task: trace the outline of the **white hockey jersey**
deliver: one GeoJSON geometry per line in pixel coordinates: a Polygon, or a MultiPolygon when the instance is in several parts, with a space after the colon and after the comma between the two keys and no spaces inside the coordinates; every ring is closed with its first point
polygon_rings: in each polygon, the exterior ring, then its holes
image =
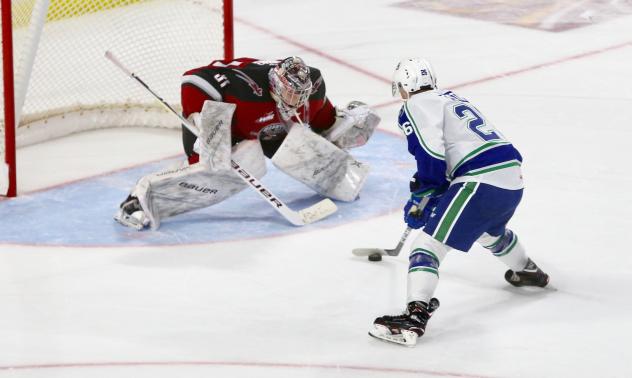
{"type": "Polygon", "coordinates": [[[451,183],[467,181],[477,181],[508,189],[519,189],[523,188],[521,169],[522,157],[510,142],[467,100],[450,91],[440,90],[433,90],[416,94],[406,101],[399,112],[398,123],[408,140],[408,149],[417,161],[417,171],[415,175],[417,186],[415,191],[422,195],[440,195],[451,183]]]}

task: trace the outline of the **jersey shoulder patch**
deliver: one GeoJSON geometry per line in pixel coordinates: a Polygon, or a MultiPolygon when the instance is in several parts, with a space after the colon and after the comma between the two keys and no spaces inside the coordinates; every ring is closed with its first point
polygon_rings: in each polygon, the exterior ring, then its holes
{"type": "Polygon", "coordinates": [[[325,99],[326,90],[325,83],[321,73],[319,69],[310,66],[310,78],[312,82],[312,92],[310,96],[311,100],[321,99],[325,99]]]}

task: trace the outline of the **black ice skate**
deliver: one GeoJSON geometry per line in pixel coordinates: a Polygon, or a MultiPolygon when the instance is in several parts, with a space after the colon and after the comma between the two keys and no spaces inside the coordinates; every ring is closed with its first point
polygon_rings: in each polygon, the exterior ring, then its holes
{"type": "Polygon", "coordinates": [[[532,286],[545,287],[549,282],[549,276],[545,273],[529,258],[527,264],[523,270],[516,272],[509,270],[505,273],[505,280],[515,287],[528,286],[532,286]]]}
{"type": "Polygon", "coordinates": [[[408,346],[415,346],[418,338],[424,334],[428,319],[432,316],[433,312],[439,307],[440,304],[437,298],[432,298],[428,304],[418,301],[410,302],[405,313],[401,315],[391,316],[382,316],[375,319],[373,328],[369,332],[370,336],[386,341],[408,346]]]}

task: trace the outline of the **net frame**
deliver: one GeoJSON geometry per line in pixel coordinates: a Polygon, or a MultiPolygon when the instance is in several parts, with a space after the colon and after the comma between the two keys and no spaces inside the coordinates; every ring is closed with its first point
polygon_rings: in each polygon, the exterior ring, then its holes
{"type": "MultiPolygon", "coordinates": [[[[145,123],[161,127],[175,127],[170,123],[166,126],[162,120],[160,107],[155,104],[147,104],[134,109],[126,108],[124,103],[119,109],[119,104],[110,104],[105,107],[118,110],[111,113],[109,118],[99,119],[105,110],[99,107],[67,110],[62,108],[55,114],[48,114],[40,119],[28,113],[19,124],[19,131],[15,124],[21,110],[14,107],[20,96],[19,89],[16,85],[15,59],[18,55],[15,50],[15,34],[11,0],[0,0],[2,20],[2,36],[4,123],[4,127],[0,127],[0,142],[4,143],[4,165],[0,159],[0,174],[6,175],[8,187],[2,188],[2,178],[0,178],[0,196],[6,193],[8,197],[17,196],[16,147],[26,145],[77,132],[70,126],[75,122],[84,122],[90,120],[89,124],[77,131],[82,131],[104,127],[127,126],[130,121],[142,117],[145,123]],[[126,117],[117,119],[117,113],[126,117]]],[[[213,58],[234,59],[233,18],[233,0],[217,0],[221,11],[222,26],[209,22],[209,28],[213,28],[215,34],[221,34],[223,49],[223,56],[213,56],[213,58]]],[[[190,0],[191,4],[211,0],[190,0]]],[[[125,0],[133,2],[149,2],[149,0],[125,0]]],[[[184,71],[171,73],[176,77],[184,71]]],[[[103,2],[116,2],[121,0],[104,0],[103,2]]],[[[43,28],[44,19],[38,27],[43,28]]],[[[166,2],[177,0],[155,0],[166,2]]],[[[194,64],[186,69],[194,68],[194,64]]],[[[61,1],[73,2],[66,0],[56,0],[61,1]]]]}

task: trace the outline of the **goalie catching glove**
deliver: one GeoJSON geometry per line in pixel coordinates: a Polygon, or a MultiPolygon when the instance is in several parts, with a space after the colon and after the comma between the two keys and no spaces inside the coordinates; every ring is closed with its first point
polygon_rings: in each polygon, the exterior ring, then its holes
{"type": "Polygon", "coordinates": [[[323,136],[341,149],[347,149],[362,146],[369,140],[380,121],[380,117],[375,114],[365,103],[358,101],[352,101],[343,109],[336,108],[336,121],[329,129],[322,134],[323,136]]]}

